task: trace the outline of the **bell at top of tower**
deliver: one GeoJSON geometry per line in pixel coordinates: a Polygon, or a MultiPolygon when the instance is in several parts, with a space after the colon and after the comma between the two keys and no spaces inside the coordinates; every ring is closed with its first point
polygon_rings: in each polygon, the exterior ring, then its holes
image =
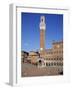
{"type": "Polygon", "coordinates": [[[45,23],[45,17],[43,16],[41,16],[41,22],[45,23]]]}
{"type": "Polygon", "coordinates": [[[40,19],[40,27],[39,25],[40,29],[41,30],[45,30],[46,28],[45,20],[45,16],[41,16],[40,19]]]}

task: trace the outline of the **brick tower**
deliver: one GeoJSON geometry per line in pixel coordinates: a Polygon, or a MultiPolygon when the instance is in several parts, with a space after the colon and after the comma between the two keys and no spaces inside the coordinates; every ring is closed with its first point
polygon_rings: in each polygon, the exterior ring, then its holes
{"type": "Polygon", "coordinates": [[[42,55],[45,49],[45,31],[46,29],[45,18],[44,16],[41,16],[40,21],[40,27],[39,25],[40,29],[40,52],[42,55]]]}

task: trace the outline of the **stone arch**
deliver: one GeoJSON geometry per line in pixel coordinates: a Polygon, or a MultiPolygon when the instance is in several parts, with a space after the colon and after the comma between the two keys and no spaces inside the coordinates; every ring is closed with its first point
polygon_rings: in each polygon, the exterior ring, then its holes
{"type": "Polygon", "coordinates": [[[37,59],[38,67],[45,67],[45,65],[44,58],[39,58],[37,59]]]}

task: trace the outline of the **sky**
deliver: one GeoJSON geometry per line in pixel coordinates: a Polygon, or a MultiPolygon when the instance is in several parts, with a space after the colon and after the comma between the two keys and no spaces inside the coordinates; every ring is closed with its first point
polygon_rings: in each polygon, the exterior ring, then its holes
{"type": "Polygon", "coordinates": [[[41,16],[45,16],[46,29],[45,32],[45,48],[47,49],[52,47],[52,43],[54,39],[54,41],[59,41],[63,40],[63,15],[61,14],[50,14],[36,13],[26,13],[22,12],[21,15],[21,50],[24,51],[28,51],[26,52],[32,51],[36,51],[40,49],[40,30],[39,26],[40,22],[40,18],[41,16]]]}

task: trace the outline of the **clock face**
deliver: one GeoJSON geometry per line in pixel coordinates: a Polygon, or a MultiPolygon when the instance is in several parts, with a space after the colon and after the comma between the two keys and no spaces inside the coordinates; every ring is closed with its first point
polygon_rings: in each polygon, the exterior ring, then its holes
{"type": "Polygon", "coordinates": [[[44,48],[40,48],[41,52],[43,49],[44,48]]]}

